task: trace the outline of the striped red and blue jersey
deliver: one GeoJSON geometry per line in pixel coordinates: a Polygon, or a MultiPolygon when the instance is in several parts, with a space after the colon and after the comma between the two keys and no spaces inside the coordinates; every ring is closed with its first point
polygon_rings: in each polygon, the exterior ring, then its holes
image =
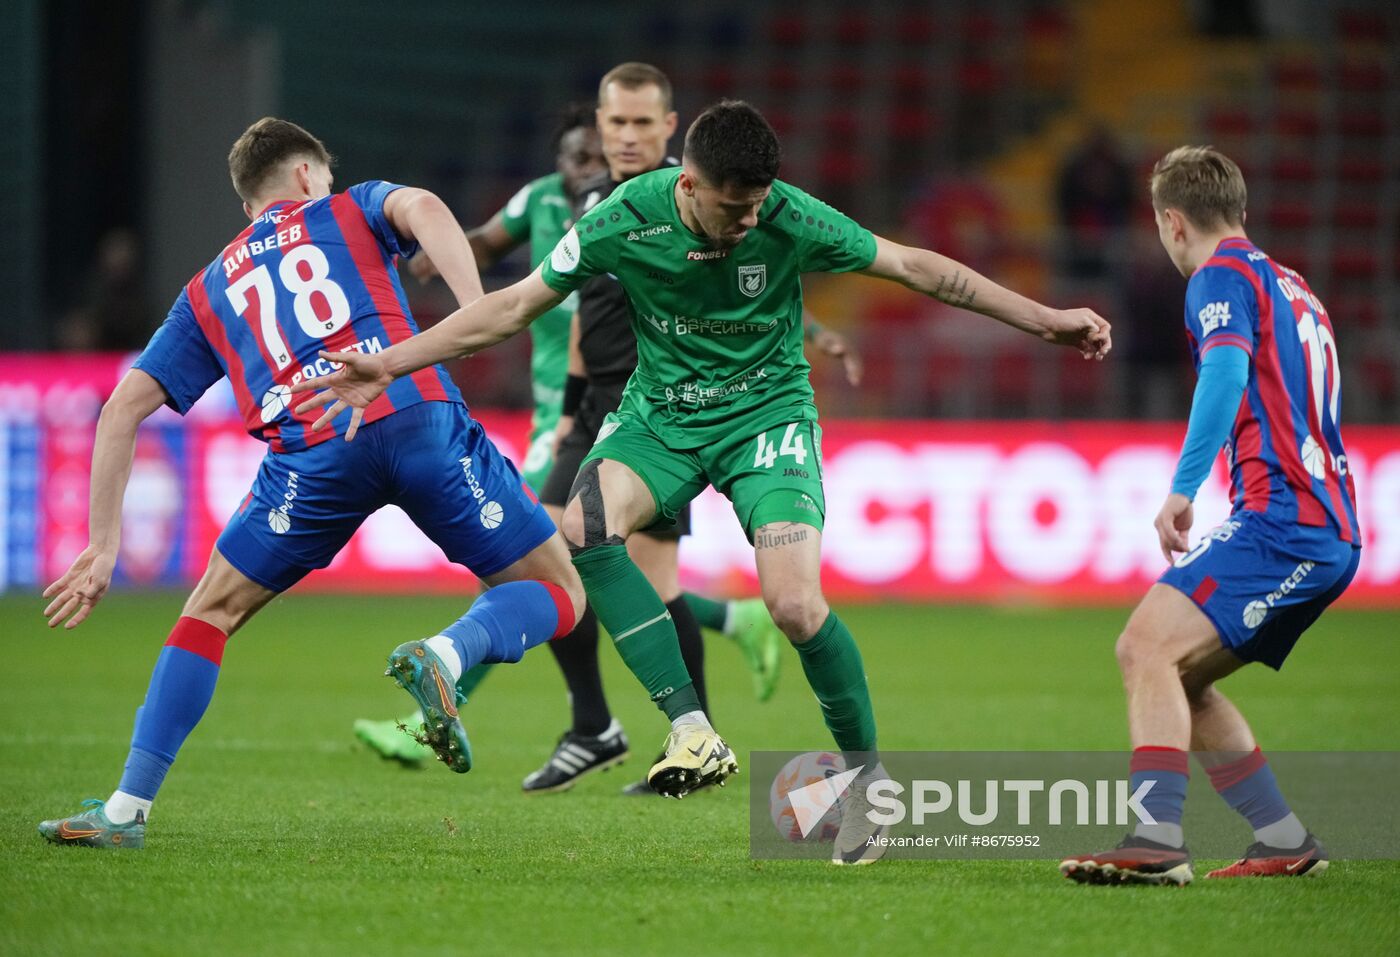
{"type": "MultiPolygon", "coordinates": [[[[310,431],[320,409],[299,415],[292,410],[305,397],[291,394],[290,387],[305,378],[329,373],[335,367],[318,357],[319,350],[378,352],[418,332],[395,267],[399,256],[413,256],[418,247],[398,236],[384,214],[385,198],[399,186],[374,180],[318,200],[277,202],[260,215],[184,288],[158,331],[134,365],[160,381],[172,407],[183,415],[212,384],[225,375],[229,377],[247,431],[277,452],[299,451],[342,435],[350,419],[348,410],[320,432],[310,431]]],[[[442,366],[433,366],[399,379],[366,409],[365,424],[424,401],[463,401],[460,393],[442,366]]]]}
{"type": "Polygon", "coordinates": [[[1234,508],[1268,513],[1283,522],[1334,529],[1342,540],[1361,544],[1354,487],[1340,430],[1341,384],[1335,332],[1325,307],[1298,273],[1276,262],[1244,238],[1222,240],[1211,258],[1192,276],[1187,288],[1185,319],[1192,355],[1198,369],[1202,357],[1212,349],[1229,345],[1244,350],[1251,358],[1247,384],[1227,447],[1234,508]]]}

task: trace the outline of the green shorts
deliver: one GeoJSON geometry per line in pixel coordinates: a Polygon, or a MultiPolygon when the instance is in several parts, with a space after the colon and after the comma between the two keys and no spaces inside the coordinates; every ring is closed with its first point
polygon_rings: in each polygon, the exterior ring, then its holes
{"type": "Polygon", "coordinates": [[[824,522],[825,502],[822,484],[820,427],[814,421],[800,421],[767,429],[759,434],[739,434],[699,449],[683,451],[671,449],[636,413],[624,411],[609,414],[599,432],[599,438],[583,461],[606,459],[622,462],[642,478],[652,493],[658,515],[651,528],[663,528],[673,524],[679,511],[711,484],[730,500],[751,543],[755,530],[769,523],[796,522],[822,530],[824,522]]]}

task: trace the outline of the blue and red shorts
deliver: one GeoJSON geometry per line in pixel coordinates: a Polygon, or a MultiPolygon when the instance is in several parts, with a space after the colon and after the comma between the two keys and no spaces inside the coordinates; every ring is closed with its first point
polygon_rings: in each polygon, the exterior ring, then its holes
{"type": "Polygon", "coordinates": [[[336,438],[299,452],[266,454],[250,492],[217,541],[217,550],[245,576],[273,591],[284,592],[312,570],[326,567],[370,514],[387,505],[399,506],[448,558],[483,578],[507,568],[551,537],[556,528],[511,461],[499,451],[461,403],[433,401],[416,404],[362,427],[352,443],[336,438]]]}
{"type": "Polygon", "coordinates": [[[1278,670],[1303,632],[1342,594],[1357,572],[1361,548],[1339,539],[1334,529],[1279,522],[1266,513],[1239,510],[1175,563],[1158,580],[1188,595],[1213,622],[1223,646],[1245,662],[1258,661],[1278,670]]]}

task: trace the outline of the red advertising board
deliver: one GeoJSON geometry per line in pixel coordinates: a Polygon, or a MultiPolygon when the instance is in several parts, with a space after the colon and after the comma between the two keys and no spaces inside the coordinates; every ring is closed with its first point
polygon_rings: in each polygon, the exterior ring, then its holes
{"type": "MultiPolygon", "coordinates": [[[[1151,523],[1171,476],[1184,428],[1181,423],[832,421],[824,423],[823,466],[827,503],[822,576],[828,596],[838,600],[1040,601],[1098,603],[1130,600],[1140,595],[1164,567],[1151,523]]],[[[87,471],[97,410],[124,367],[119,357],[6,357],[0,385],[0,588],[33,588],[58,575],[86,541],[87,471]]],[[[242,431],[230,396],[216,388],[184,419],[163,410],[143,430],[127,495],[120,577],[122,585],[185,585],[198,579],[217,534],[250,485],[265,448],[242,431]]],[[[1365,545],[1360,572],[1344,600],[1356,604],[1400,606],[1400,427],[1349,427],[1345,437],[1357,488],[1365,545]]],[[[303,589],[350,591],[470,592],[471,577],[453,565],[395,508],[373,516],[330,567],[307,578],[303,589]]],[[[755,588],[752,553],[725,499],[710,490],[694,503],[694,534],[682,544],[682,574],[687,584],[732,594],[755,588]]],[[[528,427],[526,413],[475,412],[506,453],[519,461],[528,427]]],[[[1223,469],[1219,464],[1197,502],[1196,538],[1228,515],[1223,469]]]]}

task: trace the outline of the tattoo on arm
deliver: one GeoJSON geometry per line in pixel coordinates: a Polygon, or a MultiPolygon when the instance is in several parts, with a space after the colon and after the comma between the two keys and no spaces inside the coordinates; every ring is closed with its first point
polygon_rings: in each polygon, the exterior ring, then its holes
{"type": "Polygon", "coordinates": [[[757,532],[754,539],[754,548],[772,548],[801,542],[807,540],[811,530],[808,526],[793,522],[787,522],[766,526],[757,532]]]}
{"type": "Polygon", "coordinates": [[[951,279],[945,275],[940,275],[937,285],[933,291],[932,296],[950,305],[961,308],[970,308],[976,299],[976,291],[970,289],[970,281],[968,277],[962,276],[961,271],[956,269],[951,279]]]}

